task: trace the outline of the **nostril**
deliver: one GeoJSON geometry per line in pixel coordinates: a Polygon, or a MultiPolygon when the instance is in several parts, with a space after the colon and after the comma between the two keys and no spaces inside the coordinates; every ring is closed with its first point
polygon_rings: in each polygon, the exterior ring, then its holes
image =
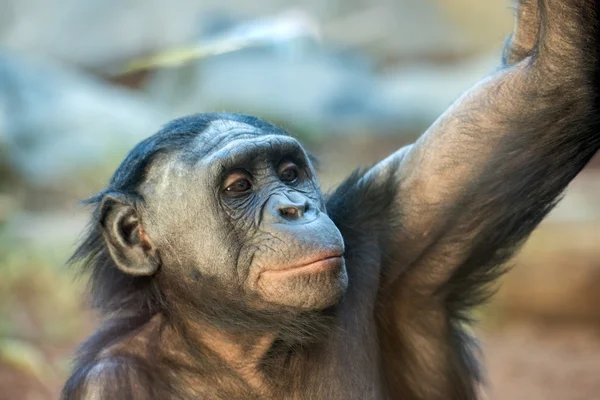
{"type": "Polygon", "coordinates": [[[293,219],[298,218],[302,216],[302,211],[297,207],[283,207],[279,209],[280,215],[286,218],[293,219]]]}

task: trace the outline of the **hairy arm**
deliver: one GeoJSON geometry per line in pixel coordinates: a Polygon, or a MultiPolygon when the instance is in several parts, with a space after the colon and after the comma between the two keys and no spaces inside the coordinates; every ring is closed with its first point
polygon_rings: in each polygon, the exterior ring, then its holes
{"type": "Polygon", "coordinates": [[[590,0],[563,1],[547,0],[541,2],[540,12],[535,5],[522,5],[518,15],[531,20],[521,22],[507,49],[506,62],[515,62],[482,81],[456,101],[415,144],[401,150],[375,166],[362,178],[383,184],[393,181],[396,189],[388,216],[398,225],[389,234],[384,244],[391,258],[384,275],[385,285],[392,286],[401,278],[427,294],[437,291],[459,273],[464,278],[478,273],[475,268],[500,262],[529,234],[553,206],[564,189],[600,147],[600,131],[598,101],[598,21],[595,2],[590,0]],[[538,46],[525,53],[524,46],[535,45],[530,26],[537,23],[539,14],[541,21],[538,46]],[[459,270],[471,264],[469,274],[459,270]]]}
{"type": "Polygon", "coordinates": [[[505,49],[503,68],[474,86],[460,98],[412,145],[402,149],[368,170],[354,175],[332,195],[329,207],[345,238],[350,255],[368,239],[376,235],[382,255],[379,300],[376,308],[385,377],[394,392],[407,398],[442,399],[471,399],[476,398],[474,380],[480,376],[470,346],[472,342],[460,323],[468,318],[469,310],[487,297],[489,284],[503,271],[501,267],[552,208],[565,188],[600,147],[600,71],[598,64],[600,49],[599,7],[594,0],[521,0],[518,7],[516,28],[505,49]]]}

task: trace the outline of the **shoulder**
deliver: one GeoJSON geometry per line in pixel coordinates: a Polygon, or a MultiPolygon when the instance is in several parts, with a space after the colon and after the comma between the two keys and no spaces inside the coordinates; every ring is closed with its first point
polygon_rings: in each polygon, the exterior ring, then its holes
{"type": "Polygon", "coordinates": [[[371,238],[381,237],[396,229],[400,215],[400,208],[397,203],[399,182],[396,173],[400,160],[396,159],[385,160],[371,168],[365,169],[357,169],[338,186],[327,198],[326,206],[328,214],[339,229],[348,245],[364,243],[364,237],[371,238]]]}
{"type": "Polygon", "coordinates": [[[339,185],[327,198],[327,209],[334,222],[353,226],[366,224],[393,216],[398,212],[398,207],[394,207],[399,197],[401,183],[406,171],[410,152],[413,146],[409,145],[400,149],[388,157],[369,168],[361,168],[356,170],[339,185]]]}
{"type": "Polygon", "coordinates": [[[75,400],[84,399],[88,400],[115,399],[125,398],[130,399],[151,399],[150,393],[155,394],[151,387],[158,383],[152,378],[149,366],[141,360],[127,356],[112,356],[76,365],[73,373],[64,386],[62,394],[62,400],[75,400]]]}

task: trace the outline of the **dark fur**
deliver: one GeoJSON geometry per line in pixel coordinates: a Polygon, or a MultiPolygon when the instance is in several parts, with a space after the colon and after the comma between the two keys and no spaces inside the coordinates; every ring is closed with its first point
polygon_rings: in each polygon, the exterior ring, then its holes
{"type": "MultiPolygon", "coordinates": [[[[471,321],[470,310],[491,296],[494,281],[506,270],[505,264],[557,202],[564,189],[600,148],[600,31],[598,2],[590,0],[571,1],[549,0],[539,2],[540,37],[515,36],[507,42],[503,68],[525,68],[526,74],[489,84],[485,97],[474,107],[453,112],[453,127],[467,136],[454,144],[453,159],[437,159],[438,170],[451,169],[455,162],[471,163],[471,156],[486,149],[486,135],[493,137],[494,129],[505,133],[481,165],[474,159],[470,177],[458,177],[457,195],[433,227],[427,227],[428,235],[420,237],[419,220],[438,210],[435,205],[409,203],[419,188],[402,185],[408,174],[418,174],[405,156],[399,155],[390,168],[373,178],[367,170],[356,171],[329,196],[326,209],[344,237],[350,289],[339,306],[290,322],[289,333],[277,340],[263,363],[281,397],[320,398],[342,398],[349,393],[371,397],[407,399],[474,399],[482,375],[475,356],[477,345],[463,326],[471,321]],[[347,340],[347,351],[336,352],[334,338],[347,340]],[[372,352],[353,359],[350,354],[359,354],[362,346],[373,346],[372,352]],[[371,375],[363,369],[372,361],[380,367],[371,375]],[[310,337],[305,342],[291,332],[310,337]]],[[[136,398],[185,398],[178,378],[186,366],[166,364],[167,360],[138,358],[110,359],[112,367],[99,374],[90,373],[103,350],[143,329],[156,314],[163,314],[173,323],[192,315],[174,315],[153,277],[129,277],[118,270],[107,253],[97,219],[92,219],[87,235],[71,261],[82,262],[89,273],[94,304],[111,318],[81,348],[74,371],[63,392],[64,399],[78,399],[83,387],[96,379],[112,387],[103,392],[107,398],[133,398],[132,385],[143,388],[136,398]]],[[[277,134],[286,133],[253,117],[225,114],[210,114],[175,121],[131,151],[105,190],[89,202],[96,208],[107,193],[118,192],[137,198],[136,188],[155,155],[183,148],[214,119],[235,119],[277,134]]],[[[248,398],[255,396],[233,377],[224,382],[213,380],[216,389],[209,398],[248,398]]],[[[198,362],[192,373],[208,375],[227,370],[212,367],[219,362],[189,342],[188,349],[198,362]]],[[[184,331],[180,332],[183,343],[189,340],[184,331]]],[[[153,337],[160,337],[161,327],[157,327],[153,337]]]]}
{"type": "MultiPolygon", "coordinates": [[[[176,380],[162,373],[162,369],[205,375],[215,373],[212,367],[203,368],[202,363],[212,364],[214,355],[207,353],[188,337],[183,325],[179,325],[181,319],[197,317],[196,310],[190,310],[187,314],[173,313],[154,277],[133,277],[124,273],[117,268],[105,245],[98,217],[103,198],[114,193],[125,194],[139,202],[143,201],[136,189],[145,178],[146,169],[159,154],[175,152],[187,146],[212,122],[218,120],[232,120],[254,126],[269,134],[288,135],[285,131],[259,119],[248,115],[215,113],[191,116],[172,121],[159,132],[138,144],[126,157],[111,179],[107,188],[84,203],[94,207],[93,216],[83,240],[70,260],[70,264],[82,264],[81,272],[89,275],[89,286],[94,306],[108,317],[97,332],[79,348],[73,374],[65,385],[62,396],[66,399],[76,399],[82,397],[87,386],[106,380],[112,382],[102,390],[103,398],[134,398],[131,386],[152,387],[152,391],[135,394],[141,398],[182,398],[186,396],[177,389],[176,380]],[[99,353],[125,338],[136,334],[158,314],[164,315],[170,324],[178,326],[182,340],[200,363],[192,368],[162,358],[122,357],[104,359],[99,353]],[[90,372],[101,359],[116,367],[100,374],[90,372]]],[[[239,305],[222,303],[219,294],[219,282],[206,282],[215,298],[190,299],[191,304],[200,301],[198,308],[210,307],[204,315],[213,324],[226,323],[228,329],[258,331],[272,329],[276,324],[283,332],[264,363],[265,369],[278,369],[283,364],[290,368],[290,357],[301,354],[304,361],[310,361],[312,352],[301,351],[304,342],[314,343],[318,338],[326,336],[331,329],[332,308],[317,313],[291,314],[252,314],[239,305]],[[225,310],[233,316],[233,321],[221,321],[216,315],[225,310]]],[[[159,354],[153,347],[158,346],[163,324],[155,329],[148,344],[150,354],[159,354]]],[[[229,396],[240,398],[253,398],[252,391],[240,392],[243,382],[237,382],[229,396]]],[[[226,398],[227,388],[221,387],[218,393],[226,398]]],[[[286,375],[300,374],[300,371],[289,371],[286,375]]],[[[281,387],[282,392],[289,391],[290,387],[281,387]]],[[[276,387],[281,382],[272,382],[276,387]]]]}

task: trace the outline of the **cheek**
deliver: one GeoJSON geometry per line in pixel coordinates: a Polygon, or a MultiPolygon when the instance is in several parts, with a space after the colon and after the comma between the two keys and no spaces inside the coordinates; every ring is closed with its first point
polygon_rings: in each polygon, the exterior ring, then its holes
{"type": "Polygon", "coordinates": [[[218,278],[228,282],[233,282],[236,278],[236,258],[239,251],[236,245],[238,242],[231,228],[228,229],[228,225],[217,223],[214,218],[206,218],[199,214],[177,215],[173,212],[170,217],[164,219],[160,230],[154,232],[157,237],[155,241],[160,253],[163,264],[162,268],[175,274],[197,280],[199,276],[218,278]]]}
{"type": "Polygon", "coordinates": [[[225,214],[223,217],[235,224],[248,222],[254,220],[255,213],[261,206],[261,204],[264,199],[257,193],[253,193],[248,195],[237,198],[223,198],[219,203],[219,212],[225,214]]]}
{"type": "Polygon", "coordinates": [[[274,248],[270,243],[270,240],[264,240],[263,235],[255,234],[254,237],[247,240],[239,247],[237,261],[237,268],[241,281],[248,291],[253,291],[260,271],[267,265],[268,258],[264,256],[272,252],[274,248]]]}

